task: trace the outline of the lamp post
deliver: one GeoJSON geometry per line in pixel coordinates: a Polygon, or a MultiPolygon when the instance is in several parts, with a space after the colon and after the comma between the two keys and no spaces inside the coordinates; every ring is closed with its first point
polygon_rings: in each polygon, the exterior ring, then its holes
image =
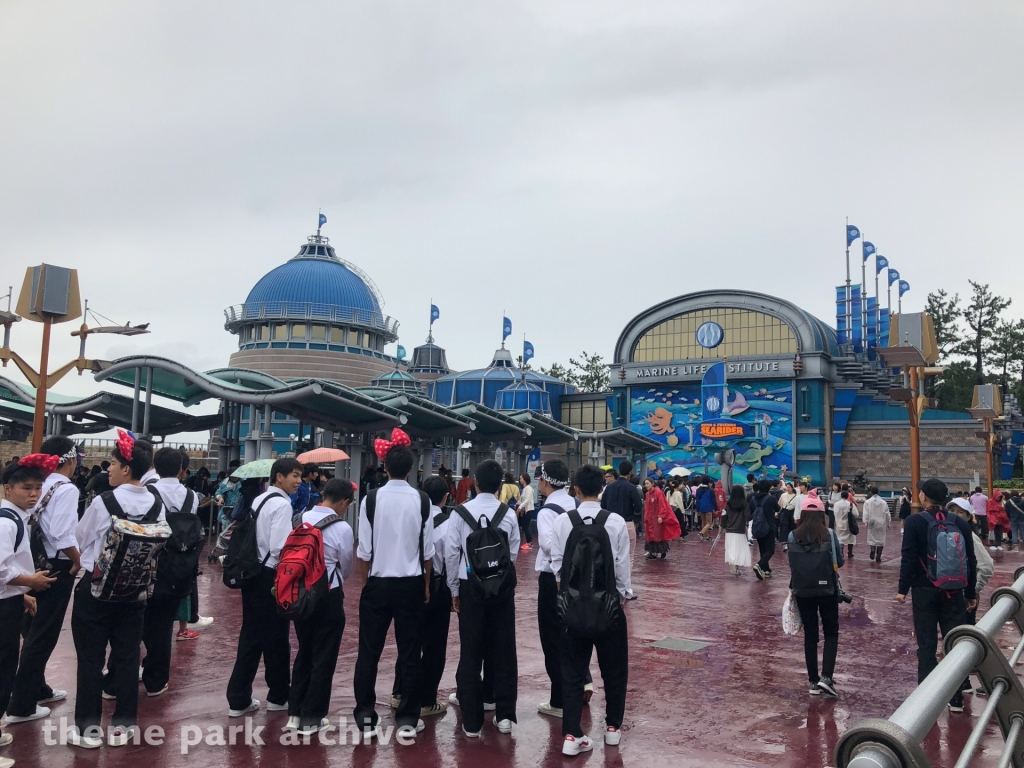
{"type": "Polygon", "coordinates": [[[972,416],[982,422],[985,430],[977,432],[976,436],[985,440],[986,451],[987,497],[992,498],[994,487],[993,453],[997,438],[993,427],[994,421],[1002,418],[1003,412],[1000,389],[998,385],[991,384],[975,385],[971,408],[967,409],[972,416]]]}

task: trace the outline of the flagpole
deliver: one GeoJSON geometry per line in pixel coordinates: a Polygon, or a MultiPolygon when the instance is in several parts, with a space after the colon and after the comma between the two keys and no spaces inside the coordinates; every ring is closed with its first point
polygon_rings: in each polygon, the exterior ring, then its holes
{"type": "Polygon", "coordinates": [[[888,270],[887,273],[887,309],[889,310],[890,318],[890,324],[891,322],[891,282],[889,279],[888,270]]]}
{"type": "MultiPolygon", "coordinates": [[[[867,325],[866,264],[866,259],[862,254],[862,272],[861,295],[861,309],[862,329],[861,333],[862,349],[866,353],[868,348],[867,325]]],[[[862,250],[865,240],[862,232],[862,250]]]]}
{"type": "Polygon", "coordinates": [[[847,342],[852,345],[853,340],[852,329],[852,298],[851,281],[850,258],[850,250],[849,221],[847,216],[846,221],[845,239],[847,240],[846,253],[846,292],[847,342]]]}
{"type": "Polygon", "coordinates": [[[875,309],[876,331],[876,347],[880,342],[880,314],[879,291],[879,280],[878,255],[876,252],[875,259],[876,274],[875,277],[875,291],[876,305],[875,309]]]}
{"type": "Polygon", "coordinates": [[[318,209],[318,221],[317,236],[319,239],[321,231],[320,218],[322,214],[322,209],[318,209]]]}

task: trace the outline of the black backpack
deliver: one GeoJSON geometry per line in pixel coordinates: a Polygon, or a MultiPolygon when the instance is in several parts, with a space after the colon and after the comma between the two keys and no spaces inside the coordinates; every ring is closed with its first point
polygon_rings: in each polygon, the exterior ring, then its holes
{"type": "Polygon", "coordinates": [[[770,495],[765,494],[758,500],[752,496],[753,508],[751,534],[754,539],[761,539],[768,535],[771,531],[764,512],[764,505],[770,495]]]}
{"type": "Polygon", "coordinates": [[[480,587],[484,600],[490,600],[503,596],[516,587],[516,575],[510,552],[508,534],[498,527],[509,509],[508,505],[502,503],[489,521],[485,515],[481,515],[479,520],[475,520],[472,513],[462,504],[454,509],[471,528],[465,543],[468,578],[480,587]]]}
{"type": "MultiPolygon", "coordinates": [[[[810,546],[799,541],[789,545],[789,559],[791,571],[790,588],[796,597],[813,597],[836,595],[831,541],[810,546]]],[[[830,529],[829,538],[834,535],[830,529]]]]}
{"type": "Polygon", "coordinates": [[[53,495],[61,486],[70,484],[69,480],[55,483],[37,504],[28,521],[28,530],[30,549],[36,571],[50,571],[50,563],[46,553],[44,538],[39,519],[40,515],[45,511],[53,495]]]}
{"type": "MultiPolygon", "coordinates": [[[[182,599],[191,593],[193,581],[199,572],[199,561],[204,542],[201,523],[197,515],[185,510],[191,510],[195,499],[193,491],[187,489],[182,509],[171,511],[172,507],[164,501],[166,508],[165,519],[171,530],[171,535],[158,555],[156,572],[154,580],[154,595],[182,599]]],[[[154,485],[146,485],[147,489],[157,498],[163,501],[162,497],[154,485]]]]}
{"type": "MultiPolygon", "coordinates": [[[[372,570],[375,550],[372,530],[375,517],[375,508],[378,489],[372,489],[366,494],[366,510],[367,520],[371,528],[370,544],[371,552],[367,576],[372,570]]],[[[426,493],[419,491],[421,506],[421,524],[419,540],[419,560],[422,566],[424,559],[423,555],[424,549],[424,533],[426,525],[430,517],[430,500],[426,493]]]]}
{"type": "Polygon", "coordinates": [[[16,552],[20,547],[25,535],[25,526],[23,521],[19,515],[11,509],[0,507],[0,518],[8,519],[14,522],[16,526],[16,534],[14,551],[16,552]]]}
{"type": "Polygon", "coordinates": [[[605,523],[612,512],[602,509],[595,518],[583,519],[577,510],[568,511],[573,526],[566,544],[560,576],[560,590],[558,600],[559,613],[567,629],[580,638],[593,640],[606,635],[620,618],[621,608],[615,580],[614,557],[605,523]]]}
{"type": "Polygon", "coordinates": [[[236,523],[223,562],[223,584],[229,588],[238,589],[253,583],[260,574],[270,555],[269,551],[266,557],[261,560],[258,555],[257,536],[257,519],[263,507],[275,494],[269,494],[256,509],[249,512],[246,517],[236,523]]]}
{"type": "MultiPolygon", "coordinates": [[[[446,565],[442,563],[442,569],[440,573],[433,572],[431,576],[431,594],[436,594],[447,581],[446,565]]],[[[433,518],[433,526],[435,530],[440,527],[450,519],[450,510],[446,509],[433,518]]]]}

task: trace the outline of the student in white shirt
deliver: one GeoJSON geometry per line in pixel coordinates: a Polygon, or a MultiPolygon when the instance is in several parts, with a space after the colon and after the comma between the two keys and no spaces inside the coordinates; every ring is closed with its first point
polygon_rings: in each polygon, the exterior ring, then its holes
{"type": "MultiPolygon", "coordinates": [[[[102,495],[95,498],[85,512],[76,529],[84,575],[76,586],[71,625],[78,661],[75,719],[76,730],[68,734],[68,745],[93,748],[103,745],[101,725],[104,657],[109,643],[110,649],[108,668],[116,671],[105,687],[117,697],[107,744],[121,747],[130,741],[137,727],[139,657],[146,601],[114,602],[98,600],[92,593],[93,570],[113,521],[102,495]]],[[[152,453],[146,442],[136,440],[128,433],[118,429],[118,439],[112,452],[109,476],[113,497],[128,519],[137,522],[158,506],[158,520],[164,520],[162,505],[141,484],[141,478],[152,465],[152,453]]]]}
{"type": "MultiPolygon", "coordinates": [[[[142,640],[146,650],[143,666],[142,681],[149,697],[159,696],[167,691],[171,664],[171,650],[174,632],[174,623],[183,600],[155,591],[147,602],[146,607],[142,640]]],[[[197,514],[198,501],[195,495],[179,482],[182,461],[180,450],[170,447],[164,447],[157,450],[153,459],[154,470],[160,479],[144,487],[164,504],[164,514],[181,512],[197,514]]],[[[108,677],[112,676],[110,666],[108,662],[108,677]]]]}
{"type": "Polygon", "coordinates": [[[292,529],[292,509],[290,495],[296,492],[301,482],[302,464],[292,457],[276,459],[271,468],[271,488],[253,500],[251,508],[256,516],[256,538],[258,557],[265,564],[260,574],[250,585],[242,587],[242,621],[235,662],[227,687],[229,717],[240,717],[259,709],[260,702],[252,697],[252,686],[262,657],[268,687],[267,712],[287,710],[290,692],[290,621],[278,613],[273,590],[281,550],[292,529]]]}
{"type": "MultiPolygon", "coordinates": [[[[445,539],[448,529],[450,513],[443,509],[448,499],[450,489],[447,482],[442,476],[434,475],[423,481],[422,488],[430,500],[430,514],[432,522],[427,527],[428,531],[432,530],[434,549],[430,587],[432,596],[426,607],[420,630],[421,653],[419,682],[416,695],[421,717],[444,715],[448,704],[437,699],[437,691],[445,667],[451,611],[451,595],[445,576],[445,539]]],[[[401,694],[400,685],[402,678],[401,664],[396,661],[395,677],[391,705],[397,710],[401,705],[401,694]]]]}
{"type": "Polygon", "coordinates": [[[35,718],[37,706],[66,699],[67,691],[51,689],[44,680],[46,665],[59,639],[74,585],[75,577],[80,569],[80,556],[75,535],[78,519],[79,489],[71,480],[78,465],[79,451],[71,438],[54,435],[43,442],[39,452],[51,457],[50,463],[56,463],[56,468],[44,480],[40,498],[34,513],[37,517],[50,573],[57,579],[48,590],[34,595],[37,602],[36,614],[27,618],[21,627],[24,637],[17,675],[7,710],[8,717],[14,722],[35,718]]]}
{"type": "MultiPolygon", "coordinates": [[[[624,519],[614,513],[606,516],[604,526],[609,538],[614,565],[615,587],[619,596],[619,609],[617,619],[608,633],[593,640],[575,635],[568,626],[564,631],[562,660],[564,698],[562,728],[564,739],[562,751],[564,755],[575,755],[593,748],[592,740],[582,731],[583,687],[592,654],[596,650],[606,695],[606,715],[605,744],[611,746],[618,745],[624,713],[628,670],[628,644],[625,614],[620,607],[630,591],[629,538],[624,519]]],[[[575,523],[597,519],[602,510],[597,500],[603,481],[601,470],[593,465],[584,465],[575,472],[573,483],[581,500],[580,508],[559,517],[555,524],[552,566],[561,583],[566,545],[575,523]]]]}
{"type": "MultiPolygon", "coordinates": [[[[33,454],[5,467],[2,476],[4,498],[0,503],[0,711],[6,710],[18,665],[21,622],[25,613],[32,615],[36,613],[36,599],[27,592],[43,593],[56,581],[44,571],[35,572],[30,548],[28,527],[29,511],[38,503],[44,478],[56,462],[52,457],[33,454]]],[[[12,758],[0,757],[0,768],[10,768],[16,763],[12,758]]],[[[13,735],[0,731],[0,746],[10,744],[13,735]]],[[[39,707],[44,718],[50,713],[47,707],[39,707]]]]}
{"type": "MultiPolygon", "coordinates": [[[[345,623],[343,582],[351,575],[354,545],[352,527],[343,520],[333,520],[321,528],[329,590],[308,618],[294,620],[298,646],[293,668],[289,704],[289,726],[297,729],[300,735],[312,735],[328,725],[327,718],[332,685],[345,623]]],[[[321,493],[322,503],[301,514],[301,522],[315,525],[332,516],[344,518],[354,497],[352,483],[335,477],[326,483],[321,493]]]]}
{"type": "Polygon", "coordinates": [[[399,735],[412,737],[424,727],[416,694],[421,652],[419,630],[429,600],[434,544],[429,528],[429,498],[406,481],[415,461],[409,436],[399,429],[394,429],[390,441],[377,439],[374,450],[383,463],[389,479],[385,485],[367,493],[361,504],[359,520],[357,557],[365,563],[366,581],[360,596],[359,615],[359,647],[353,682],[355,699],[354,718],[364,737],[379,735],[375,687],[380,657],[385,644],[388,630],[393,622],[402,678],[400,687],[401,701],[395,715],[399,735]],[[372,525],[368,512],[368,504],[374,509],[372,525]]]}
{"type": "MultiPolygon", "coordinates": [[[[478,584],[469,578],[466,555],[467,539],[473,529],[459,513],[451,515],[446,538],[446,568],[453,609],[459,616],[461,651],[456,678],[458,699],[462,707],[464,735],[471,738],[479,737],[485,717],[481,675],[485,654],[492,665],[496,712],[493,723],[501,733],[509,733],[516,718],[516,707],[518,674],[515,635],[515,573],[513,568],[504,593],[486,599],[478,584]]],[[[504,473],[500,464],[491,459],[478,464],[475,473],[476,497],[455,509],[464,508],[475,521],[483,517],[493,521],[502,505],[498,498],[504,473]]],[[[515,514],[507,509],[498,527],[507,538],[510,559],[514,564],[519,552],[519,526],[515,514]]]]}

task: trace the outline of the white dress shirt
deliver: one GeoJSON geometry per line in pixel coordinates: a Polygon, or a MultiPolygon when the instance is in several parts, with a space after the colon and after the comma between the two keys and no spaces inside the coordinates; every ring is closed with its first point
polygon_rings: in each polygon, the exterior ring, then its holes
{"type": "MultiPolygon", "coordinates": [[[[610,541],[614,562],[616,589],[624,599],[631,592],[631,574],[629,554],[629,537],[624,518],[613,513],[606,520],[605,525],[610,541]]],[[[554,526],[554,540],[551,566],[557,578],[560,574],[565,548],[572,529],[572,521],[569,515],[559,515],[554,526]]],[[[578,510],[580,516],[586,521],[595,519],[602,509],[598,502],[582,502],[578,510]]]]}
{"type": "Polygon", "coordinates": [[[40,502],[54,486],[59,484],[44,509],[35,509],[42,534],[47,557],[68,560],[61,550],[77,546],[75,531],[78,524],[78,505],[80,494],[76,485],[61,474],[54,472],[47,477],[43,484],[40,498],[40,502]]]}
{"type": "MultiPolygon", "coordinates": [[[[551,564],[554,539],[554,523],[560,515],[555,510],[547,509],[542,506],[536,516],[537,537],[539,548],[535,565],[535,571],[543,573],[554,573],[551,564]]],[[[557,489],[545,499],[545,505],[554,504],[566,512],[576,508],[576,500],[564,489],[557,489]]]]}
{"type": "MultiPolygon", "coordinates": [[[[112,524],[112,519],[100,495],[96,496],[85,512],[76,529],[76,536],[81,553],[81,565],[84,572],[91,572],[102,547],[103,541],[112,524]]],[[[145,517],[156,501],[150,492],[145,487],[126,484],[116,487],[112,492],[128,519],[137,522],[145,517]]],[[[157,521],[165,520],[165,509],[161,508],[157,521]]]]}
{"type": "Polygon", "coordinates": [[[256,521],[256,539],[259,560],[268,568],[276,568],[280,560],[280,552],[293,528],[292,524],[293,510],[290,497],[280,488],[273,487],[253,500],[251,507],[254,513],[263,504],[256,521]]]}
{"type": "Polygon", "coordinates": [[[151,483],[159,480],[160,476],[154,468],[150,468],[142,477],[139,482],[144,486],[151,483]]]}
{"type": "Polygon", "coordinates": [[[438,507],[431,505],[431,521],[428,525],[428,530],[433,529],[434,553],[432,561],[433,572],[438,575],[444,573],[445,564],[446,538],[448,528],[450,524],[450,518],[438,526],[434,527],[433,522],[435,518],[444,512],[438,507]]]}
{"type": "MultiPolygon", "coordinates": [[[[467,579],[467,563],[465,555],[466,541],[472,530],[466,521],[454,510],[448,522],[446,537],[445,554],[447,570],[447,581],[453,597],[458,597],[460,592],[460,582],[467,579]]],[[[491,521],[501,504],[495,494],[482,493],[463,505],[477,521],[482,515],[491,521]]],[[[513,562],[517,559],[520,543],[519,527],[516,513],[509,508],[498,528],[505,531],[508,536],[510,555],[513,562]]]]}
{"type": "Polygon", "coordinates": [[[7,500],[1,500],[0,506],[12,511],[20,517],[23,523],[24,533],[20,546],[15,549],[18,527],[12,519],[0,518],[0,599],[5,599],[25,594],[31,590],[26,586],[11,586],[10,581],[21,576],[30,576],[36,573],[30,547],[28,525],[29,514],[7,500]]]}
{"type": "Polygon", "coordinates": [[[175,477],[163,478],[147,487],[155,489],[159,494],[161,499],[168,508],[166,511],[173,512],[182,512],[198,514],[198,495],[193,492],[193,502],[190,509],[183,509],[189,489],[185,486],[175,477]]]}
{"type": "MultiPolygon", "coordinates": [[[[353,562],[354,539],[351,526],[342,519],[329,525],[321,531],[324,545],[324,558],[329,581],[329,588],[334,589],[343,585],[344,580],[350,576],[353,562]]],[[[302,521],[314,525],[328,516],[336,514],[332,509],[322,506],[317,506],[302,514],[302,521]]]]}
{"type": "Polygon", "coordinates": [[[428,518],[425,527],[421,514],[421,493],[403,480],[390,479],[386,484],[376,490],[375,518],[372,528],[366,516],[366,497],[361,501],[359,519],[357,558],[372,563],[369,576],[385,578],[404,578],[423,575],[424,563],[433,559],[435,553],[434,538],[431,534],[432,521],[428,518]],[[420,554],[421,531],[423,544],[422,558],[420,554]]]}

